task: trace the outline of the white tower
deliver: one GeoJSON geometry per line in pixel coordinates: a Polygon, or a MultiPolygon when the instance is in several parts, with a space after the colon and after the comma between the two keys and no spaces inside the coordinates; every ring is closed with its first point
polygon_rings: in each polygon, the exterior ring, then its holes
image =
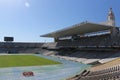
{"type": "Polygon", "coordinates": [[[111,35],[113,38],[113,40],[115,36],[116,37],[118,35],[119,31],[118,27],[116,27],[115,22],[115,18],[114,14],[112,10],[112,8],[110,8],[108,15],[108,25],[112,26],[110,30],[111,31],[111,35]]]}
{"type": "Polygon", "coordinates": [[[108,25],[115,26],[115,18],[114,14],[112,10],[112,8],[110,8],[108,15],[108,25]]]}

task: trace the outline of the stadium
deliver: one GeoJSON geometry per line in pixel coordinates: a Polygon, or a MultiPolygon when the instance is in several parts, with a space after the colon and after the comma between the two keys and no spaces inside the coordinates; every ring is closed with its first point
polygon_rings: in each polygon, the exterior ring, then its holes
{"type": "Polygon", "coordinates": [[[120,64],[119,66],[120,60],[120,32],[119,28],[115,24],[115,17],[111,7],[108,14],[108,21],[100,23],[95,23],[86,21],[78,24],[73,25],[64,29],[59,30],[39,36],[41,37],[54,38],[54,42],[40,43],[13,42],[13,38],[9,37],[5,37],[5,42],[0,42],[0,80],[118,80],[120,79],[120,75],[119,69],[120,71],[120,64]]]}

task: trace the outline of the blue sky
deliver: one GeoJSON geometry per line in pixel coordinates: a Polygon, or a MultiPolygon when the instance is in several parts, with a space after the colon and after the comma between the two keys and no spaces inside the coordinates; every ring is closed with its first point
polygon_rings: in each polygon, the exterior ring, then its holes
{"type": "Polygon", "coordinates": [[[43,34],[44,34],[70,26],[84,21],[94,22],[96,23],[103,22],[107,20],[107,15],[110,7],[114,8],[113,9],[113,11],[116,17],[116,25],[119,26],[120,26],[120,22],[119,24],[120,18],[120,0],[0,0],[0,41],[3,41],[3,37],[6,36],[12,36],[15,38],[15,42],[38,42],[53,41],[53,39],[43,38],[39,36],[43,34]]]}

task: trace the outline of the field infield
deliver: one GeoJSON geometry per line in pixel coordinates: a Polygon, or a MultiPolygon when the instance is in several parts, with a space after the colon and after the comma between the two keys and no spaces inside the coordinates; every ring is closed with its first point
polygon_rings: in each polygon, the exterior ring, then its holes
{"type": "Polygon", "coordinates": [[[0,55],[0,68],[9,67],[16,67],[29,66],[36,66],[49,65],[60,64],[62,63],[58,62],[44,58],[38,56],[32,55],[0,55]]]}

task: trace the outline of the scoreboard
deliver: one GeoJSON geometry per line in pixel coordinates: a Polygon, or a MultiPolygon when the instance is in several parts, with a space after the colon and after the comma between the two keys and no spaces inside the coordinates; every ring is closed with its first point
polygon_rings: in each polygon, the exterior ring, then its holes
{"type": "Polygon", "coordinates": [[[4,41],[9,42],[10,40],[10,42],[14,41],[14,37],[4,37],[4,41]]]}

